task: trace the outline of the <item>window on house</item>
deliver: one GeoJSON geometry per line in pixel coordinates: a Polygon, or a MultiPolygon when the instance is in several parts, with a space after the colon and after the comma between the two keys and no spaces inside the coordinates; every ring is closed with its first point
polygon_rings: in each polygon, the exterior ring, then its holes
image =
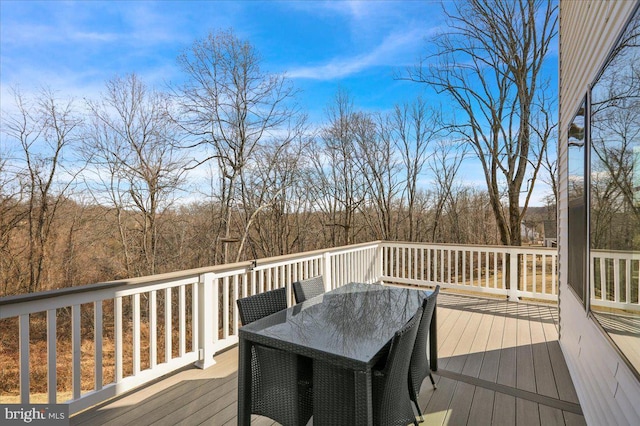
{"type": "Polygon", "coordinates": [[[592,314],[636,372],[640,371],[640,302],[639,298],[640,280],[640,13],[637,11],[618,42],[591,90],[589,127],[590,131],[589,224],[590,231],[589,258],[590,307],[592,314]]]}
{"type": "Polygon", "coordinates": [[[586,100],[584,100],[568,129],[568,194],[569,198],[568,221],[568,283],[579,299],[585,302],[586,284],[585,274],[586,270],[586,250],[587,244],[586,240],[587,232],[585,180],[586,170],[586,139],[585,135],[586,123],[586,100]]]}

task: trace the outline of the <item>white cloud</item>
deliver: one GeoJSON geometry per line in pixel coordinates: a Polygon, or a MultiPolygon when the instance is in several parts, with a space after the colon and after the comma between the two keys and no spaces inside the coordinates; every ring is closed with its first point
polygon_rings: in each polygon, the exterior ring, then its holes
{"type": "Polygon", "coordinates": [[[69,34],[69,38],[78,42],[103,42],[105,43],[118,41],[121,37],[120,35],[115,33],[101,32],[91,32],[77,31],[69,34]]]}
{"type": "Polygon", "coordinates": [[[338,19],[346,20],[347,36],[353,46],[362,46],[363,53],[350,56],[339,56],[321,64],[302,65],[289,68],[288,77],[301,78],[321,80],[332,80],[349,76],[371,67],[380,66],[403,66],[415,63],[421,55],[424,45],[425,38],[434,33],[441,23],[433,19],[440,14],[440,6],[430,2],[401,3],[394,1],[322,1],[318,2],[291,2],[290,7],[316,16],[320,15],[333,20],[338,19]],[[438,11],[432,15],[428,11],[433,7],[437,7],[438,11]]]}
{"type": "Polygon", "coordinates": [[[381,66],[397,66],[408,65],[407,61],[412,61],[417,58],[407,57],[407,51],[415,51],[423,43],[424,31],[420,29],[414,29],[390,34],[377,46],[371,51],[349,58],[335,58],[327,63],[319,65],[294,68],[286,73],[291,78],[301,78],[321,80],[331,80],[345,77],[362,71],[370,67],[381,66]]]}

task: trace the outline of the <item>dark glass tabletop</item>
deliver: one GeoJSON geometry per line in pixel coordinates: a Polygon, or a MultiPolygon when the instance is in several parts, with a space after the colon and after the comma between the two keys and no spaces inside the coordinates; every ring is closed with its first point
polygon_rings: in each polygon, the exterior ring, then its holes
{"type": "Polygon", "coordinates": [[[371,284],[352,283],[339,288],[252,323],[240,329],[240,337],[248,340],[316,358],[348,365],[354,368],[366,368],[373,366],[381,351],[391,340],[394,334],[413,316],[425,297],[431,292],[371,284]]]}

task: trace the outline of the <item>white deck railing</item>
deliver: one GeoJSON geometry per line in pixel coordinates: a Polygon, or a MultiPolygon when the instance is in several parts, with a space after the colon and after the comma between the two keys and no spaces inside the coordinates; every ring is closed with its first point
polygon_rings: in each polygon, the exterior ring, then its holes
{"type": "Polygon", "coordinates": [[[0,320],[15,321],[15,335],[19,340],[20,402],[31,403],[31,355],[33,344],[30,331],[33,322],[46,317],[47,379],[48,394],[45,403],[69,403],[72,414],[190,364],[205,368],[214,364],[214,353],[237,344],[239,320],[235,302],[237,298],[281,287],[288,287],[288,300],[293,301],[289,284],[295,280],[322,274],[331,287],[337,287],[352,281],[372,283],[380,277],[379,242],[339,248],[159,275],[5,298],[0,298],[0,320]],[[105,383],[104,329],[113,329],[113,381],[105,383]],[[70,401],[60,401],[57,390],[58,374],[61,370],[72,376],[72,391],[70,401]],[[72,363],[62,366],[58,357],[57,340],[66,338],[72,342],[72,363]],[[92,344],[92,372],[83,367],[83,343],[88,339],[92,344]],[[70,336],[62,336],[58,318],[64,312],[70,312],[71,319],[70,336]],[[88,377],[94,382],[91,390],[82,389],[82,381],[88,377]],[[86,329],[94,330],[88,338],[86,329]],[[142,352],[143,343],[150,349],[142,352]],[[87,326],[86,316],[92,318],[87,326]]]}
{"type": "Polygon", "coordinates": [[[591,282],[591,305],[596,306],[640,312],[639,296],[640,292],[640,254],[632,251],[590,250],[590,270],[591,282]]]}
{"type": "MultiPolygon", "coordinates": [[[[290,282],[322,274],[327,290],[355,281],[370,283],[381,281],[388,283],[461,289],[506,296],[513,300],[523,297],[557,301],[556,250],[542,248],[446,245],[385,242],[374,242],[344,247],[133,279],[4,298],[0,299],[0,320],[14,322],[19,343],[20,398],[22,403],[31,402],[31,352],[35,345],[30,332],[34,321],[46,322],[48,403],[68,403],[74,413],[190,364],[205,368],[214,364],[214,354],[237,343],[239,322],[235,299],[281,287],[287,287],[289,302],[293,302],[290,282]],[[57,391],[58,371],[71,375],[72,389],[71,398],[64,402],[57,391]],[[67,365],[57,355],[57,341],[65,338],[71,341],[72,361],[67,365]],[[62,313],[70,313],[72,327],[59,325],[62,313]],[[106,340],[113,343],[113,351],[106,350],[106,340]],[[89,341],[90,352],[82,345],[89,341]],[[522,277],[518,281],[518,267],[522,277]],[[88,390],[86,382],[93,382],[88,390]],[[63,331],[71,336],[60,336],[63,331]]],[[[624,298],[617,292],[602,299],[603,303],[632,305],[628,281],[624,298]]],[[[626,270],[638,269],[629,262],[626,270]]]]}
{"type": "Polygon", "coordinates": [[[499,246],[480,246],[441,244],[398,243],[384,242],[381,246],[384,254],[383,261],[383,281],[422,286],[434,286],[438,284],[443,288],[454,288],[506,296],[515,301],[522,297],[546,300],[557,300],[557,282],[556,275],[557,249],[499,246]],[[522,278],[518,280],[518,267],[522,278]]]}

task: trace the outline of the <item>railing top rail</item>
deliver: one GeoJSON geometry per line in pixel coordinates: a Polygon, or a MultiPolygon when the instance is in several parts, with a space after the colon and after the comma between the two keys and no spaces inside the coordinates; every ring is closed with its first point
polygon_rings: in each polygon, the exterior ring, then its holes
{"type": "Polygon", "coordinates": [[[207,273],[226,273],[241,270],[249,271],[253,266],[262,269],[271,264],[276,264],[303,258],[309,258],[321,256],[327,253],[332,253],[336,254],[356,250],[360,248],[384,246],[388,247],[399,246],[405,247],[410,246],[422,246],[479,250],[508,251],[537,251],[550,252],[558,250],[554,248],[517,246],[479,245],[465,245],[445,243],[428,243],[397,241],[372,241],[370,242],[330,248],[253,260],[229,264],[217,265],[148,276],[111,281],[33,293],[0,297],[0,306],[34,301],[95,291],[123,289],[148,284],[166,282],[198,276],[207,273]]]}
{"type": "Polygon", "coordinates": [[[337,253],[367,246],[379,246],[380,240],[371,242],[305,252],[259,259],[229,264],[217,265],[148,276],[125,279],[84,285],[40,292],[0,297],[0,306],[28,302],[57,297],[108,289],[124,288],[137,285],[164,282],[198,276],[205,273],[221,273],[244,269],[249,271],[252,266],[262,266],[287,260],[323,255],[328,252],[337,253]]]}
{"type": "Polygon", "coordinates": [[[600,256],[604,255],[608,257],[619,257],[640,259],[640,255],[638,251],[632,250],[620,250],[598,249],[590,249],[590,254],[591,252],[592,257],[600,255],[600,256]]]}
{"type": "Polygon", "coordinates": [[[27,294],[8,296],[0,298],[0,306],[5,305],[33,301],[50,298],[100,290],[122,288],[144,284],[173,281],[174,280],[192,277],[196,277],[203,273],[212,272],[219,272],[236,269],[250,267],[251,261],[238,263],[213,266],[146,276],[91,284],[27,294]]]}
{"type": "Polygon", "coordinates": [[[401,241],[381,241],[380,244],[384,246],[400,246],[404,247],[409,246],[424,246],[450,248],[464,248],[468,250],[473,249],[478,250],[487,249],[485,250],[504,251],[508,251],[512,250],[521,251],[544,251],[557,252],[557,248],[542,247],[534,246],[516,246],[494,245],[465,244],[449,243],[411,242],[401,241]]]}

